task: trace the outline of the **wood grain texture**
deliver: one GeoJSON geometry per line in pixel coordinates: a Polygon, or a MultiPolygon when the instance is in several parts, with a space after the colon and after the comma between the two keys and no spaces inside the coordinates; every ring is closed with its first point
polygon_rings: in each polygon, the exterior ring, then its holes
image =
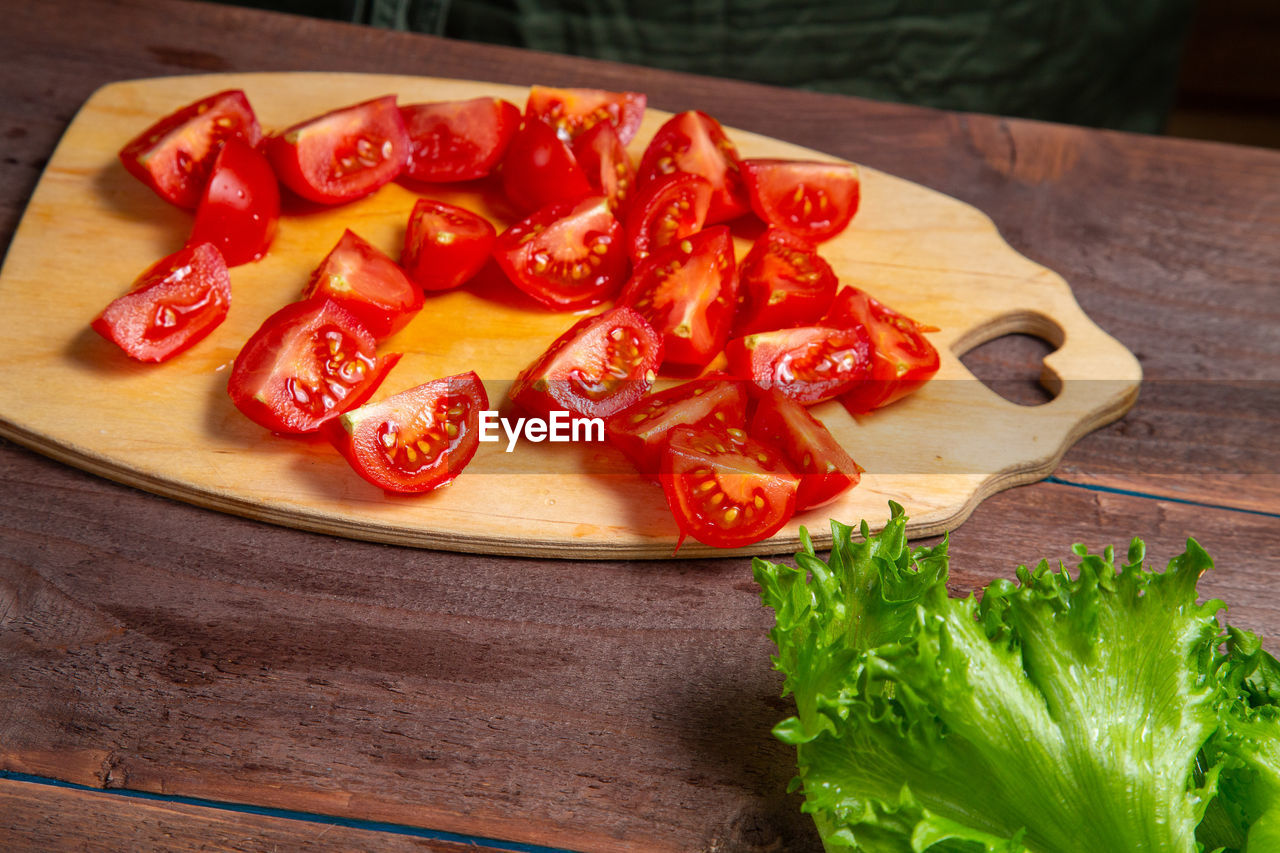
{"type": "MultiPolygon", "coordinates": [[[[2,472],[12,483],[24,470],[44,483],[30,495],[3,497],[8,552],[0,571],[11,605],[0,639],[0,767],[80,782],[403,823],[586,851],[818,851],[811,825],[784,788],[793,771],[791,749],[773,740],[768,729],[790,711],[768,662],[770,614],[760,604],[746,559],[576,562],[462,556],[343,540],[220,517],[215,542],[192,536],[210,517],[201,510],[92,478],[26,453],[2,472]]],[[[1219,562],[1203,591],[1226,598],[1236,623],[1272,635],[1280,625],[1268,574],[1280,537],[1275,521],[1241,513],[1154,502],[1059,485],[1039,484],[994,496],[951,536],[956,595],[1024,563],[1067,556],[1071,542],[1122,547],[1140,533],[1157,565],[1179,552],[1190,529],[1219,562]]]]}
{"type": "Polygon", "coordinates": [[[427,853],[502,853],[499,849],[476,844],[247,813],[180,803],[159,802],[9,779],[0,779],[0,848],[13,853],[68,849],[87,851],[158,850],[178,853],[215,850],[242,853],[278,853],[282,851],[358,850],[373,853],[412,851],[427,853]]]}
{"type": "MultiPolygon", "coordinates": [[[[211,92],[242,88],[267,129],[279,129],[331,109],[393,92],[405,103],[497,96],[522,104],[528,88],[440,79],[342,74],[258,74],[173,77],[111,84],[90,97],[59,145],[21,222],[0,276],[0,368],[13,378],[0,389],[0,434],[103,476],[208,507],[305,529],[373,540],[470,552],[571,557],[670,557],[679,537],[664,497],[604,442],[486,444],[451,486],[419,499],[392,498],[354,476],[341,456],[324,443],[273,437],[236,412],[225,392],[227,372],[240,347],[266,317],[299,296],[312,271],[348,227],[397,258],[408,215],[419,193],[483,212],[501,230],[516,219],[496,189],[388,186],[355,203],[284,217],[267,258],[232,270],[233,302],[228,319],[194,349],[160,365],[138,365],[87,329],[89,321],[157,259],[182,246],[191,217],[174,210],[124,171],[115,153],[144,127],[211,92]]],[[[989,493],[1047,476],[1071,442],[1122,415],[1135,399],[1141,371],[1131,354],[1082,315],[1062,278],[1012,252],[986,216],[943,195],[865,168],[856,223],[820,248],[840,278],[939,331],[930,337],[943,355],[937,377],[905,402],[855,419],[834,402],[814,410],[865,471],[861,484],[818,515],[874,518],[889,499],[908,507],[914,536],[953,530],[989,493]],[[1059,348],[1044,360],[1046,378],[1059,394],[1036,409],[1012,405],[975,381],[956,357],[977,344],[1004,334],[1031,332],[1051,339],[1059,348]]],[[[510,413],[504,387],[578,317],[540,309],[494,271],[462,289],[432,296],[420,314],[383,347],[405,355],[377,396],[473,369],[486,382],[492,404],[510,413]]],[[[729,128],[742,156],[809,160],[825,155],[729,128]]],[[[808,515],[739,554],[795,550],[808,515]]],[[[669,114],[650,110],[631,149],[634,160],[669,114]]],[[[745,255],[760,224],[752,216],[739,224],[737,254],[745,255]]],[[[685,547],[694,556],[715,551],[691,540],[685,547]]]]}
{"type": "MultiPolygon", "coordinates": [[[[186,793],[229,792],[227,799],[266,805],[283,801],[360,818],[395,813],[405,821],[583,850],[819,851],[810,823],[784,791],[792,756],[767,733],[789,710],[768,667],[767,616],[748,587],[746,559],[642,563],[467,557],[338,539],[265,525],[158,498],[81,472],[0,440],[0,546],[5,590],[0,621],[0,767],[34,767],[69,781],[186,793]]],[[[1040,482],[993,496],[951,535],[956,593],[1081,541],[1097,548],[1141,534],[1160,563],[1194,534],[1218,561],[1202,588],[1229,601],[1233,621],[1273,637],[1280,629],[1275,575],[1280,529],[1265,481],[1274,460],[1234,482],[1215,481],[1216,471],[1241,471],[1247,447],[1273,448],[1280,425],[1265,406],[1179,393],[1177,382],[1274,387],[1280,360],[1275,270],[1280,268],[1280,160],[1275,153],[933,111],[547,56],[174,0],[104,1],[90,16],[73,0],[8,8],[0,37],[0,158],[0,244],[6,246],[43,165],[79,105],[100,85],[117,80],[189,72],[323,69],[457,77],[523,84],[533,71],[550,83],[642,89],[661,110],[711,105],[724,123],[860,162],[960,198],[989,214],[1015,249],[1069,279],[1083,310],[1140,357],[1147,383],[1128,416],[1074,444],[1057,472],[1074,480],[1156,494],[1153,499],[1040,482]],[[1274,515],[1198,507],[1183,500],[1260,508],[1274,515]]],[[[992,344],[965,360],[976,374],[1032,392],[1045,347],[992,344]]],[[[60,831],[34,829],[32,850],[77,849],[60,831]]]]}

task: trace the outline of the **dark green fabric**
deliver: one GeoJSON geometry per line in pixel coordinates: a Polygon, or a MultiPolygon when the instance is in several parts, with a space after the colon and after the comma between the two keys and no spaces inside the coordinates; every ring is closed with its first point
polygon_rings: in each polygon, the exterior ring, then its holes
{"type": "Polygon", "coordinates": [[[859,2],[784,0],[423,0],[357,0],[354,18],[378,25],[706,74],[939,107],[1046,119],[1086,125],[1159,132],[1171,103],[1181,47],[1192,9],[1192,0],[866,0],[859,2]]]}

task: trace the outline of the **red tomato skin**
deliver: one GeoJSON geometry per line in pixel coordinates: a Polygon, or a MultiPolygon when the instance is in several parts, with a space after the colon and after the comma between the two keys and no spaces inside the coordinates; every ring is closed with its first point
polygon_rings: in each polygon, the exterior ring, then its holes
{"type": "MultiPolygon", "coordinates": [[[[326,423],[322,430],[357,474],[375,486],[393,494],[421,494],[438,489],[452,482],[473,458],[478,445],[480,411],[488,408],[489,401],[483,384],[474,371],[431,381],[398,393],[378,402],[366,404],[342,414],[326,423]],[[425,422],[436,428],[426,447],[435,452],[434,461],[425,459],[422,466],[411,471],[388,456],[386,437],[413,430],[408,437],[416,454],[423,454],[421,428],[425,422]],[[465,410],[456,418],[448,415],[447,408],[461,407],[465,410]],[[453,426],[455,432],[440,434],[445,428],[439,422],[443,413],[445,423],[453,426]]],[[[403,445],[392,444],[397,451],[403,445]]]]}
{"type": "Polygon", "coordinates": [[[707,224],[726,222],[750,212],[751,207],[738,165],[740,160],[737,150],[715,119],[699,111],[689,111],[673,116],[657,131],[644,152],[639,169],[641,184],[668,174],[681,172],[698,175],[711,182],[713,193],[706,219],[707,224]]]}
{"type": "Polygon", "coordinates": [[[771,159],[746,159],[740,164],[752,210],[767,224],[784,229],[815,244],[827,241],[845,230],[857,211],[860,199],[860,182],[857,167],[852,164],[771,159]]]}
{"type": "Polygon", "coordinates": [[[475,99],[405,105],[399,108],[410,142],[409,154],[403,173],[405,177],[421,182],[438,183],[467,181],[487,177],[501,160],[520,120],[520,111],[516,106],[502,99],[482,97],[475,99]]]}
{"type": "Polygon", "coordinates": [[[409,138],[394,96],[385,96],[328,112],[302,122],[266,139],[266,151],[280,181],[301,198],[323,204],[339,204],[369,195],[401,174],[409,153],[409,138]]]}
{"type": "Polygon", "coordinates": [[[903,315],[856,288],[846,287],[839,291],[823,323],[836,326],[862,325],[867,329],[872,347],[871,373],[863,380],[856,383],[840,396],[840,401],[851,414],[860,415],[888,405],[913,393],[930,380],[940,368],[940,357],[938,351],[923,333],[937,330],[903,315]]]}
{"type": "Polygon", "coordinates": [[[814,245],[781,229],[770,227],[753,245],[739,267],[739,288],[741,299],[733,333],[737,337],[758,332],[817,323],[832,305],[839,282],[831,266],[818,254],[814,245]]]}
{"type": "Polygon", "coordinates": [[[130,358],[145,362],[161,362],[181,353],[206,337],[225,319],[231,300],[231,285],[227,267],[216,246],[205,243],[190,245],[158,261],[140,275],[129,292],[111,302],[90,324],[100,335],[118,345],[130,358]]]}
{"type": "Polygon", "coordinates": [[[680,532],[680,541],[689,536],[714,548],[739,548],[767,539],[782,528],[793,517],[798,478],[788,470],[777,450],[749,437],[741,430],[704,426],[674,428],[663,456],[659,480],[680,532]],[[719,477],[726,474],[731,488],[751,484],[752,500],[739,504],[722,488],[700,488],[708,480],[724,487],[719,477]],[[713,502],[718,492],[725,492],[727,498],[717,503],[713,502]],[[731,523],[728,514],[732,509],[737,513],[731,523]],[[703,471],[711,472],[710,476],[698,474],[703,471]],[[754,496],[762,499],[758,506],[754,496]]]}
{"type": "Polygon", "coordinates": [[[628,267],[621,226],[608,210],[608,200],[602,196],[589,196],[578,201],[553,204],[514,224],[499,235],[494,244],[493,257],[505,274],[518,288],[544,305],[557,310],[571,310],[591,306],[613,297],[625,280],[628,267]],[[586,272],[574,278],[573,266],[581,263],[586,272]],[[556,260],[564,250],[571,250],[573,257],[569,260],[556,260]],[[568,247],[555,239],[582,240],[568,247]]]}
{"type": "Polygon", "coordinates": [[[329,420],[367,400],[400,354],[377,357],[375,339],[356,317],[331,299],[313,299],[290,303],[266,319],[240,350],[233,364],[227,390],[236,408],[256,423],[279,434],[299,434],[317,431],[329,420]],[[315,377],[308,392],[303,371],[313,374],[327,369],[327,375],[315,377]],[[331,357],[330,343],[335,343],[343,357],[339,362],[331,357]],[[326,385],[317,405],[313,405],[321,382],[326,385]],[[318,364],[319,357],[329,359],[325,364],[318,364]]]}
{"type": "Polygon", "coordinates": [[[304,299],[327,298],[339,304],[357,318],[378,341],[383,340],[406,325],[423,306],[422,291],[391,258],[348,228],[334,247],[314,271],[302,294],[304,299]]]}
{"type": "Polygon", "coordinates": [[[465,283],[475,276],[488,260],[497,236],[494,226],[485,218],[469,210],[442,202],[426,198],[417,200],[409,218],[400,261],[411,279],[425,291],[432,292],[453,289],[465,283]]]}
{"type": "Polygon", "coordinates": [[[733,241],[727,226],[713,226],[654,252],[634,270],[619,299],[619,304],[630,306],[643,315],[664,339],[665,362],[703,367],[722,350],[728,337],[737,301],[737,278],[735,272],[733,241]]]}
{"type": "Polygon", "coordinates": [[[830,433],[828,429],[803,406],[776,390],[756,389],[749,431],[752,436],[777,448],[782,452],[790,468],[799,478],[795,509],[797,513],[829,504],[858,484],[862,470],[830,433]]]}
{"type": "Polygon", "coordinates": [[[262,153],[238,138],[231,138],[226,141],[218,155],[197,208],[189,244],[210,242],[217,246],[228,266],[232,267],[259,260],[265,256],[275,236],[280,213],[280,197],[278,183],[270,164],[262,153]]]}
{"type": "Polygon", "coordinates": [[[597,124],[577,137],[573,144],[574,155],[583,170],[594,193],[608,198],[611,210],[620,221],[624,221],[636,191],[636,171],[612,124],[606,121],[597,124]]]}
{"type": "Polygon", "coordinates": [[[119,153],[119,159],[127,170],[167,201],[185,209],[194,209],[197,205],[222,143],[231,138],[238,138],[255,147],[261,139],[261,128],[243,90],[226,90],[199,100],[164,117],[125,145],[119,153]]]}
{"type": "Polygon", "coordinates": [[[749,379],[762,388],[774,387],[793,400],[807,406],[835,398],[869,375],[871,360],[871,344],[865,327],[834,328],[814,325],[758,333],[730,340],[724,350],[731,374],[736,378],[749,379]]]}
{"type": "Polygon", "coordinates": [[[705,226],[713,192],[711,184],[700,176],[684,173],[676,173],[641,184],[625,219],[628,249],[633,262],[638,263],[655,251],[700,231],[705,226]]]}
{"type": "Polygon", "coordinates": [[[607,418],[631,405],[649,391],[662,358],[662,340],[642,316],[626,307],[616,307],[593,316],[582,318],[552,343],[546,350],[518,375],[509,392],[512,402],[535,417],[548,418],[552,411],[566,411],[579,418],[607,418]]]}
{"type": "Polygon", "coordinates": [[[662,457],[668,442],[671,429],[677,426],[710,426],[746,428],[748,396],[745,383],[713,374],[645,396],[606,421],[606,436],[633,463],[639,472],[656,481],[660,470],[662,457]]]}
{"type": "Polygon", "coordinates": [[[555,130],[540,121],[525,119],[512,137],[501,167],[503,189],[509,202],[522,214],[527,214],[553,204],[577,201],[592,194],[590,182],[568,145],[557,136],[555,130]]]}
{"type": "Polygon", "coordinates": [[[571,142],[600,124],[611,124],[622,144],[626,146],[635,136],[643,119],[648,97],[639,92],[612,92],[604,90],[583,88],[557,88],[535,85],[530,90],[526,103],[525,118],[535,118],[552,127],[564,142],[571,142]]]}

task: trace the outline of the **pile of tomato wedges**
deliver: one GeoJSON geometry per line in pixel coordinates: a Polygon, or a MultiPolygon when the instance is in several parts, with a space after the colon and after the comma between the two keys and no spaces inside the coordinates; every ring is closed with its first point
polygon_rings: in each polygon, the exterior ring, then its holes
{"type": "Polygon", "coordinates": [[[349,230],[318,265],[299,298],[270,316],[242,347],[229,375],[229,397],[249,419],[280,434],[322,433],[362,477],[392,493],[425,493],[451,482],[477,451],[480,412],[490,405],[476,373],[442,377],[368,403],[397,356],[377,349],[422,308],[425,294],[463,286],[492,258],[513,285],[553,312],[607,306],[575,323],[517,376],[509,397],[531,417],[601,418],[610,441],[645,475],[660,483],[681,534],[714,546],[737,547],[770,537],[796,513],[830,502],[857,483],[861,470],[807,407],[836,398],[855,415],[889,404],[916,389],[938,370],[938,354],[922,333],[932,331],[838,280],[818,247],[847,227],[859,204],[859,176],[852,164],[742,158],[715,118],[693,110],[663,123],[635,164],[626,152],[645,114],[643,94],[533,86],[523,109],[495,98],[404,105],[392,95],[335,110],[265,135],[243,91],[218,92],[160,120],[120,150],[123,166],[168,201],[195,214],[185,248],[157,262],[91,323],[135,360],[161,362],[197,343],[224,319],[232,296],[228,268],[257,260],[268,253],[281,212],[281,188],[315,204],[336,205],[368,195],[394,179],[412,186],[491,179],[520,217],[502,230],[474,211],[421,196],[408,213],[404,249],[395,260],[349,230]],[[738,263],[728,223],[755,216],[764,224],[748,253],[738,263]],[[652,385],[663,372],[691,378],[657,393],[652,385]]]}

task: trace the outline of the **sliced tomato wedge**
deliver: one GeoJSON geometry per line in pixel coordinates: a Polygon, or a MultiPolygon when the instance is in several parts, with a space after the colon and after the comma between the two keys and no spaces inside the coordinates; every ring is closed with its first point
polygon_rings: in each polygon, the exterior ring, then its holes
{"type": "Polygon", "coordinates": [[[627,272],[627,262],[621,226],[610,212],[607,199],[602,196],[591,196],[579,201],[551,205],[506,229],[495,241],[493,256],[508,278],[523,291],[548,307],[565,310],[589,306],[612,297],[623,283],[627,272]]]}
{"type": "Polygon", "coordinates": [[[758,333],[730,340],[724,347],[731,375],[750,380],[762,388],[774,388],[802,405],[809,405],[835,398],[869,375],[871,362],[871,345],[865,327],[834,328],[823,326],[805,326],[758,333]]]}
{"type": "Polygon", "coordinates": [[[657,479],[663,454],[673,428],[680,426],[698,426],[706,424],[723,428],[733,427],[741,429],[746,427],[747,392],[744,383],[719,377],[704,377],[644,397],[631,406],[609,418],[606,423],[606,435],[632,462],[640,472],[653,479],[657,479]]]}
{"type": "Polygon", "coordinates": [[[457,287],[474,277],[487,261],[496,239],[496,229],[487,219],[469,210],[432,199],[419,199],[411,212],[406,230],[401,262],[410,277],[426,291],[440,291],[457,287]]]}
{"type": "Polygon", "coordinates": [[[728,337],[737,300],[733,242],[728,226],[714,226],[687,237],[652,254],[636,268],[619,299],[619,304],[630,306],[643,315],[664,338],[665,362],[703,367],[722,350],[728,337]]]}
{"type": "Polygon", "coordinates": [[[473,371],[463,374],[437,379],[344,413],[327,424],[324,432],[357,473],[372,484],[390,492],[401,494],[418,494],[432,491],[450,483],[472,459],[478,446],[480,412],[488,408],[488,398],[481,380],[473,371]]]}
{"type": "Polygon", "coordinates": [[[228,266],[236,266],[259,260],[266,255],[276,232],[280,211],[280,194],[277,180],[265,155],[238,138],[226,140],[217,157],[198,206],[189,243],[212,243],[217,246],[228,266]]]}
{"type": "Polygon", "coordinates": [[[710,224],[724,222],[741,216],[752,209],[739,171],[737,150],[715,119],[699,111],[688,111],[672,117],[657,131],[645,151],[639,170],[640,182],[644,183],[662,176],[677,173],[687,173],[701,176],[711,184],[713,192],[706,220],[710,224]]]}
{"type": "Polygon", "coordinates": [[[304,298],[318,297],[331,299],[353,314],[378,341],[403,328],[423,306],[423,293],[390,257],[348,228],[334,247],[314,271],[303,293],[304,298]]]}
{"type": "Polygon", "coordinates": [[[404,105],[399,108],[409,139],[409,154],[404,170],[404,176],[418,181],[437,183],[475,180],[487,176],[500,161],[520,120],[519,108],[503,99],[481,97],[476,99],[404,105]]]}
{"type": "Polygon", "coordinates": [[[566,142],[570,142],[601,123],[608,123],[614,127],[624,146],[634,138],[644,116],[647,100],[645,94],[634,92],[616,92],[584,88],[557,88],[535,85],[529,91],[525,113],[526,118],[536,118],[555,129],[558,136],[566,142]]]}
{"type": "Polygon", "coordinates": [[[742,547],[767,538],[777,532],[793,516],[798,480],[788,469],[777,450],[750,438],[742,429],[702,426],[673,428],[663,458],[660,479],[669,506],[679,527],[681,542],[687,534],[707,545],[726,548],[742,547]]]}
{"type": "Polygon", "coordinates": [[[705,225],[713,191],[711,184],[700,176],[683,173],[677,173],[650,181],[640,187],[625,221],[629,255],[635,263],[639,262],[655,251],[700,231],[705,225]]]}
{"type": "Polygon", "coordinates": [[[792,471],[800,476],[795,511],[799,512],[826,505],[858,484],[862,470],[830,433],[828,429],[803,406],[773,389],[757,393],[749,431],[751,435],[780,449],[792,471]]]}
{"type": "Polygon", "coordinates": [[[323,204],[337,204],[370,194],[399,175],[409,156],[409,138],[394,96],[385,96],[329,112],[295,125],[267,140],[267,153],[280,181],[303,198],[323,204]]]}
{"type": "Polygon", "coordinates": [[[939,352],[923,335],[938,329],[918,322],[888,307],[856,288],[846,287],[840,290],[824,322],[841,327],[861,325],[868,330],[872,348],[872,362],[870,374],[843,393],[840,399],[847,410],[854,414],[862,414],[887,405],[916,391],[938,372],[940,365],[939,352]]]}
{"type": "Polygon", "coordinates": [[[608,122],[601,122],[578,136],[573,145],[573,152],[594,192],[607,197],[615,217],[624,222],[634,196],[636,185],[636,171],[612,124],[608,122]]]}
{"type": "Polygon", "coordinates": [[[375,338],[351,313],[331,299],[314,299],[291,303],[270,316],[245,344],[233,363],[227,390],[237,408],[256,423],[279,433],[297,434],[317,431],[329,419],[366,401],[399,355],[377,356],[375,338]]]}
{"type": "Polygon", "coordinates": [[[662,340],[642,316],[625,307],[617,307],[581,320],[554,341],[548,349],[518,375],[510,391],[512,401],[532,415],[547,418],[552,411],[566,411],[575,417],[606,418],[628,407],[645,394],[652,385],[662,358],[662,340]]]}
{"type": "Polygon", "coordinates": [[[836,275],[830,266],[818,253],[812,243],[772,226],[757,239],[739,267],[739,283],[741,302],[734,326],[734,334],[739,336],[757,332],[816,323],[830,307],[838,286],[836,275]]]}
{"type": "Polygon", "coordinates": [[[503,188],[508,200],[524,215],[551,204],[581,200],[593,192],[585,172],[566,143],[558,137],[551,127],[539,121],[526,119],[521,124],[511,139],[501,167],[503,188]]]}
{"type": "Polygon", "coordinates": [[[130,358],[145,362],[164,361],[189,348],[209,334],[225,319],[231,301],[231,284],[227,266],[216,247],[208,243],[187,246],[155,263],[140,275],[129,292],[111,302],[89,325],[102,336],[118,345],[130,358]]]}
{"type": "Polygon", "coordinates": [[[860,182],[857,167],[847,163],[796,161],[772,159],[750,159],[741,161],[741,172],[746,184],[751,206],[758,216],[768,224],[782,228],[814,243],[821,243],[834,237],[846,228],[858,209],[860,197],[860,182]]]}
{"type": "Polygon", "coordinates": [[[256,146],[262,137],[260,125],[243,91],[229,90],[217,93],[188,105],[161,119],[123,147],[119,153],[120,160],[126,169],[164,199],[182,208],[193,209],[197,206],[221,146],[227,139],[240,138],[250,146],[256,146]]]}

